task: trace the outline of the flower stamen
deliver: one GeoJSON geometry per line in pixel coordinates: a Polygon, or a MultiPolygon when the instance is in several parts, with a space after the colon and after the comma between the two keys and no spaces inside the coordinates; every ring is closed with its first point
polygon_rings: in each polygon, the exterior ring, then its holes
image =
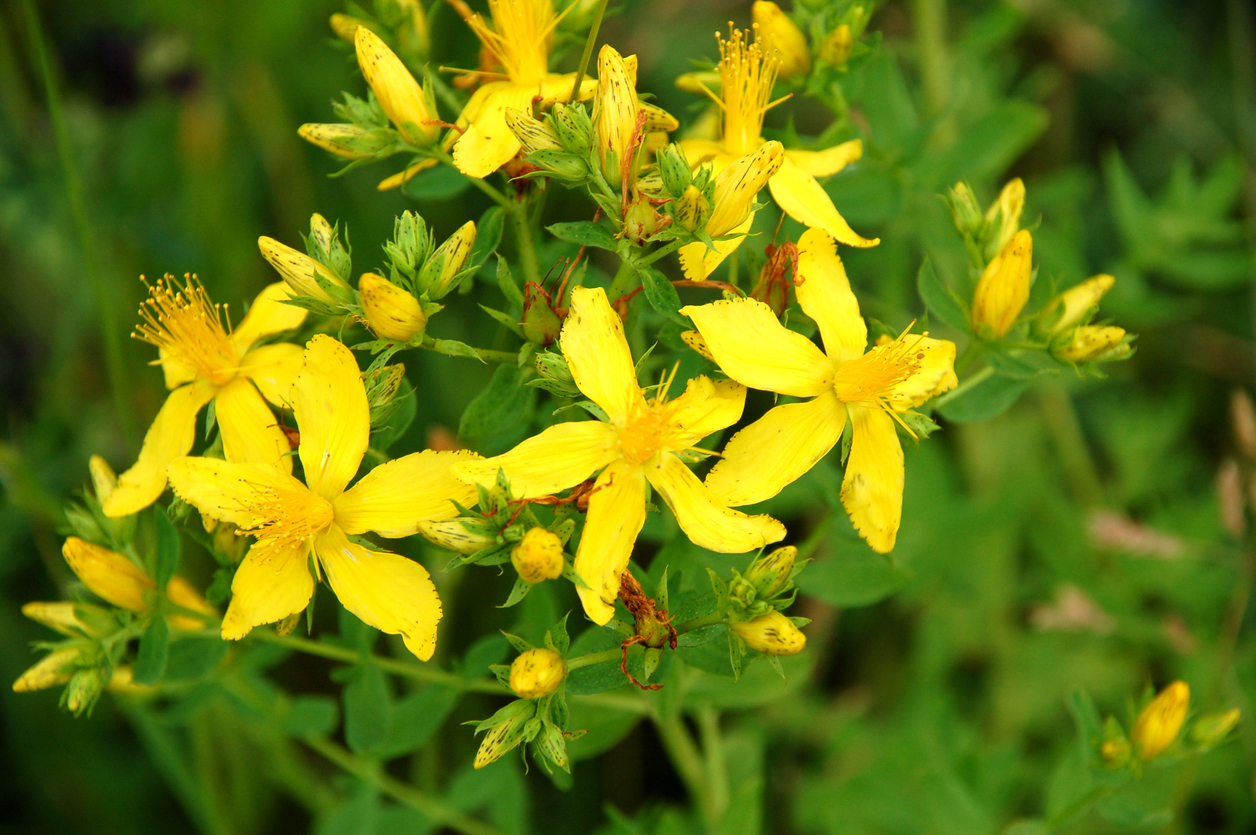
{"type": "Polygon", "coordinates": [[[727,40],[717,32],[721,57],[719,70],[721,78],[721,97],[717,101],[723,111],[725,148],[729,154],[745,155],[761,144],[762,125],[766,111],[786,100],[788,95],[772,102],[771,95],[781,63],[773,50],[770,55],[760,42],[758,26],[754,26],[754,41],[747,44],[747,32],[732,27],[730,22],[731,35],[727,40]]]}
{"type": "Polygon", "coordinates": [[[186,275],[182,286],[172,275],[167,275],[152,285],[147,285],[150,297],[141,305],[139,313],[142,320],[131,336],[160,348],[164,359],[186,366],[199,376],[221,386],[234,378],[238,370],[239,358],[230,340],[231,326],[224,307],[213,303],[195,275],[186,275]]]}

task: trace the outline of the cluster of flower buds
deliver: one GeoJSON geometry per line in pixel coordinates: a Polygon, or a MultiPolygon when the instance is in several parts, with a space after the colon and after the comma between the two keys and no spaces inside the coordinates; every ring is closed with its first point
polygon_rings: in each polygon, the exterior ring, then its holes
{"type": "Polygon", "coordinates": [[[281,276],[294,296],[294,300],[311,311],[325,315],[335,315],[354,300],[353,291],[348,282],[352,267],[349,250],[340,239],[338,226],[332,226],[320,213],[311,216],[309,236],[305,238],[306,252],[301,252],[270,237],[261,236],[257,242],[262,255],[281,276]]]}
{"type": "Polygon", "coordinates": [[[793,581],[808,561],[797,561],[797,549],[792,546],[784,546],[757,557],[744,574],[734,570],[732,580],[727,583],[710,571],[710,577],[717,600],[717,610],[727,624],[729,633],[730,657],[735,675],[740,673],[743,658],[749,649],[764,656],[780,671],[778,657],[798,654],[805,648],[806,639],[798,627],[808,623],[808,619],[787,617],[781,612],[792,604],[797,594],[793,581]]]}
{"type": "Polygon", "coordinates": [[[487,731],[474,760],[476,770],[488,765],[515,748],[531,743],[534,758],[551,774],[555,768],[570,772],[570,762],[566,741],[583,735],[584,731],[570,732],[565,730],[570,720],[564,689],[567,670],[565,656],[571,646],[564,619],[544,635],[544,647],[535,647],[519,637],[507,634],[507,639],[519,654],[510,665],[492,665],[492,670],[500,682],[519,697],[484,721],[466,723],[476,725],[476,732],[487,731]]]}
{"type": "Polygon", "coordinates": [[[1030,330],[1036,337],[1047,340],[1052,354],[1062,361],[1076,364],[1092,362],[1103,362],[1127,359],[1132,353],[1134,336],[1117,326],[1091,324],[1102,298],[1116,282],[1111,275],[1097,275],[1057,295],[1034,320],[1030,330]]]}
{"type": "Polygon", "coordinates": [[[700,166],[696,172],[691,168],[684,152],[679,145],[671,144],[658,155],[658,167],[666,195],[672,199],[666,208],[674,223],[681,228],[692,233],[704,228],[709,217],[715,198],[715,178],[710,166],[700,166]]]}
{"type": "MultiPolygon", "coordinates": [[[[390,38],[396,43],[398,53],[416,62],[425,62],[430,56],[430,32],[426,14],[418,0],[377,0],[373,5],[377,19],[341,13],[331,14],[330,25],[334,33],[351,46],[355,46],[358,27],[364,27],[382,38],[390,38]]],[[[355,9],[362,14],[361,6],[355,9]]]]}
{"type": "Polygon", "coordinates": [[[760,39],[774,51],[780,63],[778,78],[782,81],[801,80],[810,76],[815,65],[844,71],[851,59],[869,53],[871,48],[859,41],[871,17],[871,4],[860,3],[840,4],[834,9],[833,4],[804,0],[797,4],[796,11],[802,12],[802,23],[812,32],[814,47],[808,46],[808,38],[795,20],[771,0],[756,0],[752,8],[752,18],[760,39]]]}
{"type": "Polygon", "coordinates": [[[1145,763],[1164,757],[1200,753],[1214,748],[1228,740],[1240,720],[1240,711],[1235,709],[1202,716],[1193,720],[1188,731],[1183,732],[1188,720],[1190,704],[1190,688],[1185,682],[1175,681],[1154,696],[1150,689],[1143,695],[1141,707],[1127,736],[1120,722],[1114,717],[1109,716],[1104,726],[1104,737],[1099,747],[1100,758],[1110,767],[1137,770],[1145,763]]]}

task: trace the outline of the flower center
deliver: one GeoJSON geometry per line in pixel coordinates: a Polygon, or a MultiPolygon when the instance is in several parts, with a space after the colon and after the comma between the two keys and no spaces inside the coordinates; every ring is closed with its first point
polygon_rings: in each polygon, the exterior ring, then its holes
{"type": "Polygon", "coordinates": [[[161,348],[164,359],[190,368],[199,377],[220,386],[232,380],[238,371],[239,359],[230,339],[230,323],[225,323],[221,306],[213,304],[195,276],[185,276],[185,283],[181,286],[173,276],[168,275],[149,287],[149,297],[140,307],[141,322],[132,336],[161,348]]]}
{"type": "Polygon", "coordinates": [[[920,337],[905,335],[893,341],[879,346],[859,357],[841,364],[835,373],[834,386],[838,398],[845,403],[868,403],[889,409],[893,401],[906,398],[904,394],[895,391],[896,387],[920,371],[925,352],[920,349],[920,337]]]}
{"type": "Polygon", "coordinates": [[[553,29],[559,18],[555,16],[552,0],[488,0],[493,23],[491,28],[478,13],[467,21],[483,44],[505,70],[511,81],[523,84],[537,84],[548,72],[548,53],[553,29]]]}
{"type": "Polygon", "coordinates": [[[328,500],[312,491],[295,479],[290,479],[291,485],[277,486],[271,483],[254,485],[254,495],[244,501],[245,506],[260,520],[250,527],[242,527],[272,548],[285,549],[306,541],[329,528],[334,519],[334,508],[328,500]]]}
{"type": "Polygon", "coordinates": [[[718,33],[720,53],[721,99],[717,100],[723,111],[725,151],[738,156],[749,153],[760,145],[763,120],[767,110],[784,100],[770,101],[780,62],[774,54],[766,54],[765,45],[760,43],[756,24],[754,43],[747,43],[747,33],[743,30],[732,29],[730,39],[726,40],[718,33]]]}
{"type": "Polygon", "coordinates": [[[617,429],[622,457],[631,464],[641,464],[658,454],[666,445],[667,440],[672,434],[671,420],[672,405],[667,402],[668,391],[679,369],[679,363],[660,382],[654,398],[640,402],[633,407],[624,425],[617,429]]]}

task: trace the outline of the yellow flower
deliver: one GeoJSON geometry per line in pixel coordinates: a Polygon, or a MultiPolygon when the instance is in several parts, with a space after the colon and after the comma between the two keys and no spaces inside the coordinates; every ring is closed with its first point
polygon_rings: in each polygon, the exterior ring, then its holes
{"type": "Polygon", "coordinates": [[[997,223],[998,233],[991,238],[988,251],[1001,252],[1018,232],[1020,219],[1023,212],[1026,194],[1025,186],[1020,178],[1014,178],[1005,185],[996,201],[988,209],[984,218],[984,223],[993,230],[997,223]]]}
{"type": "Polygon", "coordinates": [[[167,388],[172,390],[145,437],[137,463],[119,476],[116,486],[102,504],[107,517],[128,516],[152,504],[165,489],[167,464],[191,450],[195,435],[195,418],[200,409],[212,400],[226,458],[230,461],[268,461],[291,470],[290,445],[266,401],[281,407],[300,362],[300,346],[282,343],[252,347],[262,338],[300,326],[307,311],[283,302],[291,295],[282,283],[271,284],[260,293],[237,329],[232,330],[194,276],[181,286],[170,275],[149,288],[149,297],[140,311],[143,320],[134,336],[157,346],[167,388]]]}
{"type": "Polygon", "coordinates": [[[354,43],[360,69],[385,113],[405,140],[415,145],[425,145],[435,141],[439,134],[439,126],[428,124],[437,118],[434,107],[430,106],[423,89],[404,64],[378,36],[365,26],[358,26],[354,34],[354,43]]]}
{"type": "MultiPolygon", "coordinates": [[[[763,144],[762,125],[766,111],[783,100],[771,101],[772,90],[778,71],[778,60],[766,54],[761,42],[748,43],[745,31],[734,30],[729,41],[718,35],[722,58],[720,64],[721,96],[717,98],[704,87],[698,88],[715,99],[723,114],[722,142],[689,138],[679,143],[694,166],[710,161],[718,171],[734,160],[755,150],[763,144]]],[[[862,156],[862,143],[858,140],[852,140],[821,151],[785,150],[783,163],[768,183],[773,198],[784,212],[804,225],[822,229],[842,244],[863,247],[876,246],[880,239],[866,239],[854,232],[838,212],[816,177],[831,176],[862,156]]],[[[685,270],[689,279],[703,279],[715,265],[706,266],[703,273],[696,264],[685,270]]],[[[716,263],[736,248],[735,243],[716,263]]]]}
{"type": "MultiPolygon", "coordinates": [[[[70,568],[89,590],[102,599],[116,606],[134,612],[141,612],[146,609],[145,594],[156,590],[156,583],[130,559],[124,555],[76,537],[69,537],[63,545],[63,555],[70,568]]],[[[175,575],[168,583],[166,593],[168,600],[181,607],[213,616],[217,613],[191,584],[181,577],[175,575]]],[[[189,631],[200,629],[204,621],[191,616],[171,615],[170,626],[189,631]]]]}
{"type": "Polygon", "coordinates": [[[540,698],[554,692],[564,680],[566,672],[564,659],[557,653],[547,648],[535,648],[522,653],[512,662],[509,679],[511,690],[521,698],[530,699],[540,698]]]}
{"type": "Polygon", "coordinates": [[[782,326],[769,306],[749,298],[681,308],[696,324],[711,354],[728,376],[746,386],[811,400],[777,406],[732,438],[705,483],[717,500],[736,507],[768,499],[812,468],[839,440],[849,416],[853,438],[840,497],[855,526],[874,550],[885,553],[893,548],[900,521],[904,479],[903,454],[895,429],[896,413],[907,411],[958,384],[953,369],[955,344],[909,333],[864,354],[868,334],[833,239],[820,229],[808,229],[799,241],[797,298],[804,312],[818,323],[826,353],[803,336],[782,326]]]}
{"type": "Polygon", "coordinates": [[[1145,761],[1153,759],[1175,742],[1185,721],[1190,701],[1190,688],[1185,682],[1175,681],[1162,690],[1141,712],[1137,718],[1130,737],[1137,749],[1140,757],[1145,761]]]}
{"type": "Polygon", "coordinates": [[[256,626],[279,621],[306,608],[315,586],[308,565],[311,556],[347,610],[383,632],[402,635],[408,648],[423,661],[432,657],[442,607],[429,574],[420,564],[398,555],[367,548],[348,538],[371,530],[391,539],[414,534],[423,520],[452,518],[458,514],[453,501],[471,505],[477,492],[450,475],[451,464],[469,459],[475,453],[421,451],[378,466],[346,492],[369,444],[369,406],[358,365],[349,349],[329,336],[317,335],[309,342],[288,396],[300,431],[299,455],[306,483],[272,463],[241,463],[202,458],[181,458],[170,465],[170,482],[179,496],[206,513],[258,538],[234,575],[233,596],[222,624],[223,639],[240,639],[256,626]]]}
{"type": "Polygon", "coordinates": [[[413,295],[384,278],[371,272],[361,275],[358,287],[362,306],[368,325],[380,338],[403,343],[423,334],[428,319],[420,303],[413,295]]]}
{"type": "Polygon", "coordinates": [[[764,654],[779,656],[797,655],[805,648],[806,637],[790,619],[777,611],[773,611],[747,622],[738,622],[729,624],[730,630],[744,641],[751,649],[764,654]]]}
{"type": "Polygon", "coordinates": [[[811,67],[811,56],[805,36],[793,22],[776,3],[769,0],[756,0],[752,8],[752,19],[767,45],[775,48],[779,65],[779,77],[783,80],[809,74],[811,67]]]}
{"type": "Polygon", "coordinates": [[[693,378],[682,395],[668,402],[666,383],[650,401],[638,384],[621,320],[611,307],[603,290],[577,287],[572,291],[570,311],[562,330],[561,346],[577,388],[605,412],[609,420],[558,423],[499,457],[458,465],[457,474],[489,487],[496,482],[498,470],[503,468],[517,497],[536,498],[571,488],[601,470],[589,498],[587,518],[573,567],[589,587],[577,589],[586,612],[595,623],[605,624],[612,618],[622,573],[626,570],[636,537],[645,522],[647,482],[660,494],[689,538],[701,547],[724,553],[745,552],[782,539],[785,527],[769,516],[750,516],[728,509],[701,484],[680,456],[705,437],[739,420],[746,390],[735,382],[693,378]]]}
{"type": "Polygon", "coordinates": [[[992,329],[996,337],[1002,337],[1015,323],[1029,296],[1032,270],[1032,237],[1028,231],[1022,230],[1015,233],[998,255],[988,263],[979,280],[974,295],[972,314],[974,330],[983,324],[992,329]]]}
{"type": "MultiPolygon", "coordinates": [[[[453,138],[453,156],[456,167],[466,175],[479,178],[488,176],[516,155],[521,144],[505,122],[505,109],[513,108],[530,113],[535,98],[542,106],[569,101],[575,81],[574,74],[556,74],[548,71],[548,61],[553,31],[560,18],[555,13],[552,0],[488,0],[492,21],[491,27],[479,14],[471,15],[467,21],[487,51],[504,70],[505,78],[484,84],[473,94],[457,120],[457,125],[465,131],[453,138]]],[[[583,101],[592,95],[597,81],[586,77],[582,83],[578,98],[583,101]]]]}
{"type": "Polygon", "coordinates": [[[540,527],[533,527],[527,531],[522,540],[512,548],[511,561],[521,578],[530,583],[536,583],[559,577],[562,573],[564,565],[562,541],[555,533],[540,527]]]}

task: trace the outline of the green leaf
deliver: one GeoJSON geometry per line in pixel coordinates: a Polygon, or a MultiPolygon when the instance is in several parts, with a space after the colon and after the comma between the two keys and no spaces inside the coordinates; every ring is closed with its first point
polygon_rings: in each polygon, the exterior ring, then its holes
{"type": "Polygon", "coordinates": [[[526,370],[509,364],[502,364],[497,367],[488,385],[468,404],[459,422],[458,437],[467,440],[482,439],[505,431],[517,425],[527,408],[533,390],[522,386],[522,377],[526,370]]]}
{"type": "Polygon", "coordinates": [[[298,737],[322,736],[334,732],[339,716],[339,709],[334,699],[327,696],[297,696],[291,702],[283,719],[283,729],[286,734],[298,737]]]}
{"type": "Polygon", "coordinates": [[[797,578],[796,583],[803,592],[838,607],[859,607],[872,605],[902,589],[914,577],[913,572],[890,557],[872,551],[862,541],[856,542],[842,539],[835,542],[829,549],[827,556],[816,560],[797,578]]]}
{"type": "Polygon", "coordinates": [[[1015,379],[993,374],[955,398],[944,403],[938,410],[947,420],[958,423],[979,422],[990,420],[1008,410],[1030,385],[1031,379],[1015,379]]]}
{"type": "Polygon", "coordinates": [[[591,246],[616,252],[617,246],[617,241],[614,235],[606,228],[590,221],[573,222],[552,224],[547,228],[554,236],[563,241],[583,246],[591,246]]]}
{"type": "MultiPolygon", "coordinates": [[[[566,687],[568,695],[589,695],[619,688],[628,683],[619,668],[620,658],[616,657],[611,660],[570,671],[567,678],[566,687]]],[[[572,645],[568,658],[572,658],[616,647],[621,643],[624,637],[608,627],[591,627],[580,634],[572,645]]]]}
{"type": "Polygon", "coordinates": [[[523,294],[513,276],[506,259],[499,255],[496,276],[497,284],[511,306],[522,310],[524,302],[523,294]]]}
{"type": "Polygon", "coordinates": [[[687,329],[692,329],[693,325],[686,317],[679,313],[681,302],[675,287],[661,272],[650,267],[646,267],[638,270],[646,299],[653,308],[669,320],[687,329]]]}
{"type": "Polygon", "coordinates": [[[467,267],[478,271],[500,244],[504,223],[504,210],[499,206],[493,206],[484,212],[476,226],[476,241],[468,258],[467,267]]]}
{"type": "Polygon", "coordinates": [[[1045,351],[1025,351],[1007,352],[996,348],[986,353],[986,359],[999,375],[1010,378],[1026,380],[1046,374],[1059,373],[1060,365],[1045,351]]]}
{"type": "Polygon", "coordinates": [[[480,308],[500,324],[508,329],[517,336],[523,338],[524,334],[520,323],[517,317],[481,304],[480,308]]]}
{"type": "Polygon", "coordinates": [[[164,680],[168,682],[189,681],[201,678],[213,671],[225,656],[228,648],[228,642],[216,636],[188,636],[169,642],[168,658],[164,676],[164,680]]]}
{"type": "Polygon", "coordinates": [[[1104,158],[1103,165],[1105,179],[1114,218],[1123,239],[1131,250],[1140,251],[1148,247],[1155,232],[1153,220],[1153,206],[1132,175],[1119,152],[1114,149],[1104,158]]]}
{"type": "Polygon", "coordinates": [[[350,749],[357,753],[367,753],[379,750],[389,741],[392,723],[392,702],[385,676],[379,668],[371,664],[364,664],[355,668],[351,678],[343,689],[344,729],[345,740],[350,749]]]}
{"type": "Polygon", "coordinates": [[[164,617],[157,615],[152,620],[141,636],[133,672],[134,680],[137,684],[154,684],[162,680],[167,667],[169,652],[169,629],[164,617]]]}
{"type": "Polygon", "coordinates": [[[171,521],[166,511],[156,507],[154,514],[156,534],[156,550],[154,578],[158,589],[164,589],[178,569],[181,558],[181,545],[179,533],[171,521]]]}
{"type": "Polygon", "coordinates": [[[471,185],[470,179],[452,166],[444,165],[437,165],[416,175],[404,185],[402,192],[408,196],[420,200],[445,200],[460,194],[471,185]]]}
{"type": "Polygon", "coordinates": [[[393,711],[392,731],[381,753],[386,760],[424,748],[431,741],[459,700],[459,690],[449,686],[437,684],[428,684],[395,703],[393,711]]]}
{"type": "Polygon", "coordinates": [[[919,269],[917,277],[917,290],[922,300],[932,315],[939,321],[959,331],[968,331],[969,327],[967,310],[964,304],[953,291],[939,280],[930,260],[926,258],[919,269]]]}
{"type": "Polygon", "coordinates": [[[1050,120],[1048,112],[1038,105],[1018,100],[1008,100],[995,105],[981,118],[963,127],[963,137],[961,141],[939,145],[940,150],[922,155],[918,168],[920,178],[939,190],[962,180],[980,181],[999,176],[1028,149],[1046,128],[1050,120]]]}

